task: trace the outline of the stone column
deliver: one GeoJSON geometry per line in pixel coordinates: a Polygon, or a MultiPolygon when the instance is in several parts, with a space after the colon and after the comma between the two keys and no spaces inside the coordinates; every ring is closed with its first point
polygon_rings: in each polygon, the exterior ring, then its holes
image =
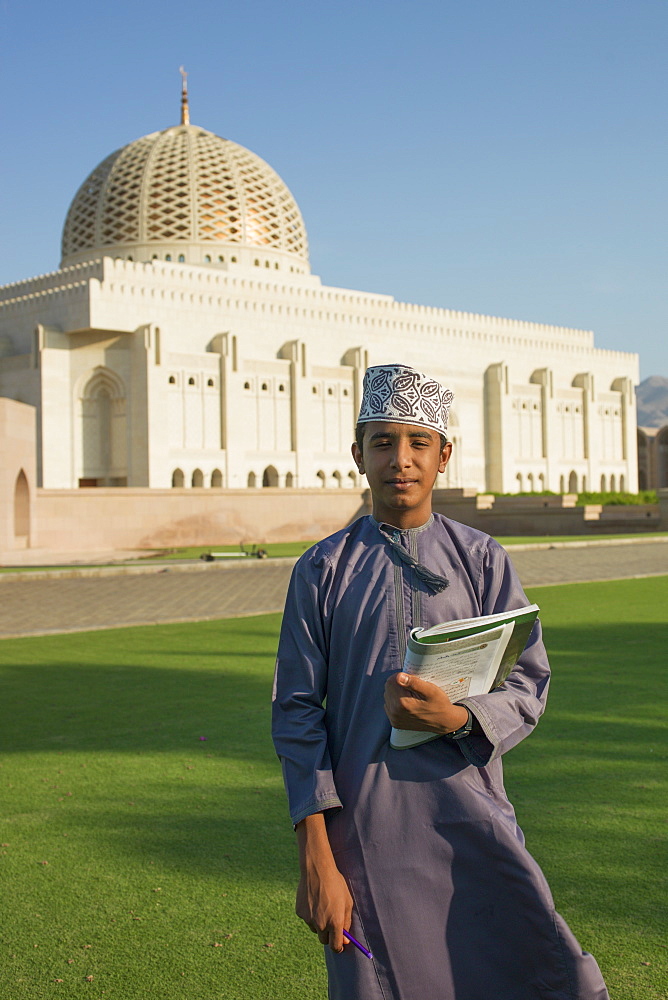
{"type": "Polygon", "coordinates": [[[614,380],[611,387],[613,391],[620,392],[621,398],[622,430],[622,453],[625,464],[626,491],[637,492],[638,488],[637,430],[637,423],[635,394],[632,380],[627,377],[621,377],[614,380]]]}
{"type": "Polygon", "coordinates": [[[300,421],[300,415],[303,411],[303,384],[306,373],[306,346],[299,340],[294,340],[285,343],[278,352],[278,357],[289,361],[290,401],[290,426],[291,448],[294,458],[293,486],[304,486],[301,480],[302,464],[300,460],[300,441],[299,437],[300,421]]]}
{"type": "Polygon", "coordinates": [[[218,334],[213,337],[209,345],[210,350],[219,355],[219,409],[220,427],[219,446],[224,455],[223,465],[224,469],[223,486],[228,487],[233,486],[234,474],[233,476],[234,459],[231,453],[235,450],[231,440],[231,398],[235,393],[235,387],[232,373],[236,371],[237,363],[237,351],[236,336],[227,331],[218,334]]]}
{"type": "Polygon", "coordinates": [[[599,487],[598,479],[594,480],[594,468],[599,473],[598,456],[597,449],[592,448],[592,435],[593,431],[592,410],[595,398],[594,385],[594,376],[591,372],[577,374],[571,383],[575,387],[580,387],[582,391],[583,423],[583,452],[587,467],[587,491],[597,491],[599,487]]]}
{"type": "Polygon", "coordinates": [[[547,368],[534,370],[530,379],[531,383],[541,385],[541,418],[542,440],[542,455],[544,463],[545,481],[545,489],[558,491],[558,482],[553,477],[553,467],[555,455],[554,441],[553,398],[553,372],[547,368]]]}
{"type": "Polygon", "coordinates": [[[484,379],[484,417],[485,439],[485,489],[490,492],[509,492],[504,480],[505,441],[504,443],[505,420],[509,390],[507,365],[502,362],[491,365],[486,369],[484,379]]]}

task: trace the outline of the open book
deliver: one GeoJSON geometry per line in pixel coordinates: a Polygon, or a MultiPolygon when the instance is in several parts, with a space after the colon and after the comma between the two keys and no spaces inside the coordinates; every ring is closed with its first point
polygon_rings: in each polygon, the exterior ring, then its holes
{"type": "MultiPolygon", "coordinates": [[[[438,685],[454,704],[467,696],[487,693],[502,684],[518,660],[528,640],[539,613],[538,605],[533,604],[519,609],[476,618],[463,619],[444,623],[428,628],[415,628],[410,631],[404,663],[404,672],[415,674],[438,685]]],[[[412,747],[440,737],[436,733],[392,729],[389,745],[396,749],[412,747]]]]}

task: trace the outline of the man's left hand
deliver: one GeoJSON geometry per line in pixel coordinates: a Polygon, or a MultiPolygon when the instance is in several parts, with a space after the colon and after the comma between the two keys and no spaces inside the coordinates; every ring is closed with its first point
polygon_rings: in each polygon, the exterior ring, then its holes
{"type": "Polygon", "coordinates": [[[445,693],[436,685],[411,674],[401,672],[392,676],[386,681],[384,702],[386,714],[394,728],[443,734],[455,731],[465,724],[468,718],[467,709],[463,706],[453,704],[445,693]]]}

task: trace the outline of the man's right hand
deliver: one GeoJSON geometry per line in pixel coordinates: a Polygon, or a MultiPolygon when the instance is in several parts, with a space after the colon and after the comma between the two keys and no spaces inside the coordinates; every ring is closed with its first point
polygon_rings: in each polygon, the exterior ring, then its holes
{"type": "Polygon", "coordinates": [[[296,913],[318,937],[320,941],[338,953],[343,950],[345,943],[342,931],[350,929],[353,901],[347,883],[336,866],[327,835],[323,813],[307,816],[296,828],[299,847],[301,875],[296,895],[296,913]]]}

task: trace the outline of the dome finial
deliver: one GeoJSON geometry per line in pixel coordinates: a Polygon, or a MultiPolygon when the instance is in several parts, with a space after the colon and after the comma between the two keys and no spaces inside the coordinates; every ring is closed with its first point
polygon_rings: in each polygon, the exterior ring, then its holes
{"type": "Polygon", "coordinates": [[[182,77],[181,115],[181,125],[190,125],[187,83],[187,75],[188,75],[183,66],[180,66],[179,71],[182,77]]]}

